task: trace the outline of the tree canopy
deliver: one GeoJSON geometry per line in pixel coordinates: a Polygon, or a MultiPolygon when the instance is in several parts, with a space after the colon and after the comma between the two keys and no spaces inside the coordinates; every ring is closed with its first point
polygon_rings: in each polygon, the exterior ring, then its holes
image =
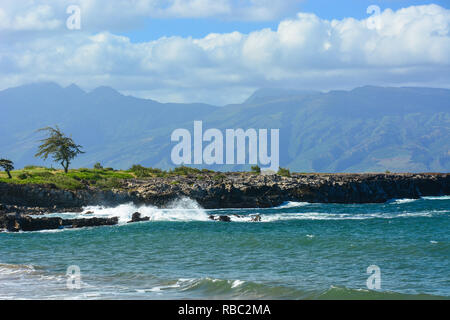
{"type": "Polygon", "coordinates": [[[0,159],[0,168],[4,168],[2,169],[5,170],[7,175],[8,175],[8,178],[12,179],[11,172],[9,171],[14,170],[14,164],[11,160],[5,159],[0,159]]]}
{"type": "Polygon", "coordinates": [[[81,150],[82,146],[75,143],[72,138],[68,137],[60,130],[58,126],[55,126],[55,128],[51,127],[47,127],[39,129],[38,131],[47,131],[48,137],[40,141],[42,144],[38,147],[38,151],[35,156],[41,158],[45,160],[51,155],[54,161],[60,163],[66,174],[68,170],[71,161],[79,154],[85,153],[81,150]]]}
{"type": "Polygon", "coordinates": [[[7,159],[0,159],[0,167],[4,169],[7,174],[9,179],[13,178],[12,177],[10,173],[14,168],[14,165],[12,161],[7,159]]]}

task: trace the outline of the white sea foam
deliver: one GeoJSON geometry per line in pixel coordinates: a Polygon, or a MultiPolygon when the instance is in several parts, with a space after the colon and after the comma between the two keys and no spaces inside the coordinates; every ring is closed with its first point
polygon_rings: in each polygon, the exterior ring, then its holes
{"type": "Polygon", "coordinates": [[[0,299],[25,299],[30,292],[31,288],[44,284],[48,285],[52,288],[57,288],[59,289],[64,286],[66,279],[63,274],[50,274],[41,269],[34,266],[33,265],[7,264],[0,263],[0,299]]]}
{"type": "MultiPolygon", "coordinates": [[[[154,206],[137,206],[131,203],[119,205],[115,207],[95,206],[91,206],[85,207],[82,213],[67,213],[51,214],[46,216],[60,216],[66,218],[115,217],[119,217],[119,224],[125,224],[132,219],[131,217],[134,212],[140,212],[142,217],[149,217],[149,221],[213,221],[209,219],[209,214],[220,215],[219,211],[224,211],[223,214],[229,216],[232,222],[252,222],[252,218],[258,214],[261,218],[261,222],[272,222],[292,220],[360,220],[380,218],[387,219],[406,217],[431,217],[437,214],[448,214],[450,210],[429,210],[413,212],[402,211],[398,212],[353,213],[355,212],[341,213],[319,212],[269,212],[264,209],[233,209],[231,214],[229,209],[208,210],[204,209],[194,200],[187,198],[181,198],[172,202],[164,208],[158,208],[154,206]],[[86,214],[89,210],[92,214],[86,214]]],[[[279,209],[298,208],[306,206],[310,204],[306,202],[287,202],[282,205],[273,209],[279,209]]],[[[392,203],[401,204],[416,201],[418,199],[394,199],[392,203]]],[[[444,197],[437,197],[441,199],[444,197]]]]}
{"type": "Polygon", "coordinates": [[[305,206],[311,204],[307,202],[300,202],[288,201],[283,203],[275,208],[280,209],[292,208],[305,206]]]}
{"type": "Polygon", "coordinates": [[[402,204],[414,202],[420,199],[412,199],[406,198],[404,199],[393,199],[388,202],[391,204],[402,204]]]}
{"type": "Polygon", "coordinates": [[[29,274],[36,272],[34,266],[30,265],[23,265],[5,264],[1,264],[0,262],[0,276],[7,275],[29,274]]]}
{"type": "Polygon", "coordinates": [[[430,196],[422,197],[422,199],[427,200],[450,200],[450,196],[448,195],[446,196],[430,196]]]}
{"type": "MultiPolygon", "coordinates": [[[[450,213],[450,210],[435,210],[431,211],[407,212],[392,212],[362,213],[358,214],[354,213],[336,213],[318,212],[286,213],[271,214],[257,213],[261,218],[261,223],[295,220],[356,220],[379,219],[409,218],[416,217],[432,217],[437,215],[450,213]]],[[[252,222],[252,215],[246,215],[238,217],[234,216],[230,216],[232,222],[252,222]]]]}
{"type": "Polygon", "coordinates": [[[188,198],[181,198],[171,203],[165,208],[158,208],[154,206],[137,206],[131,203],[119,205],[115,207],[95,206],[88,206],[83,208],[83,212],[79,213],[60,213],[50,214],[46,216],[58,216],[66,218],[83,218],[100,217],[102,218],[119,217],[119,224],[125,224],[130,221],[133,213],[137,212],[141,213],[141,217],[149,217],[151,221],[208,221],[208,215],[204,209],[195,201],[188,198]],[[88,212],[92,212],[89,214],[85,214],[88,212]]]}

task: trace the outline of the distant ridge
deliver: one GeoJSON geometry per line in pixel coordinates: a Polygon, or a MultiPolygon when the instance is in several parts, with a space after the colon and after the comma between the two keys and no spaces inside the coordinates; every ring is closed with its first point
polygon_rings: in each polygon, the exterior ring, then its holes
{"type": "MultiPolygon", "coordinates": [[[[81,155],[74,163],[75,167],[90,167],[98,161],[105,166],[125,169],[136,163],[166,169],[173,166],[170,160],[170,152],[174,144],[170,142],[171,132],[178,127],[192,130],[193,120],[202,120],[205,128],[276,128],[280,129],[280,165],[299,172],[383,172],[387,170],[394,172],[450,172],[450,90],[429,88],[400,88],[365,86],[348,91],[338,90],[324,93],[306,90],[264,89],[258,90],[242,104],[219,107],[198,103],[187,104],[158,102],[124,95],[110,87],[102,87],[86,92],[74,84],[64,88],[54,83],[45,82],[26,85],[0,91],[0,156],[14,159],[17,168],[32,164],[43,164],[34,157],[39,136],[34,130],[45,126],[57,124],[85,148],[86,154],[81,155]]],[[[245,170],[250,166],[214,166],[209,168],[216,170],[245,170]]]]}
{"type": "Polygon", "coordinates": [[[271,88],[266,88],[262,89],[257,89],[243,104],[251,104],[260,103],[268,100],[281,99],[298,96],[307,95],[319,94],[319,91],[309,90],[295,90],[291,89],[271,88]]]}

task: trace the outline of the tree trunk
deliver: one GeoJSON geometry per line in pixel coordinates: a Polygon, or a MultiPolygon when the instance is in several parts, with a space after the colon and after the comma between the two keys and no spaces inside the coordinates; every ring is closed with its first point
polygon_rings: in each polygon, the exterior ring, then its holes
{"type": "Polygon", "coordinates": [[[69,162],[67,162],[63,160],[61,163],[61,164],[63,168],[65,173],[68,173],[69,162]]]}
{"type": "Polygon", "coordinates": [[[11,174],[9,170],[6,170],[6,172],[8,176],[9,179],[13,179],[12,178],[11,174]]]}

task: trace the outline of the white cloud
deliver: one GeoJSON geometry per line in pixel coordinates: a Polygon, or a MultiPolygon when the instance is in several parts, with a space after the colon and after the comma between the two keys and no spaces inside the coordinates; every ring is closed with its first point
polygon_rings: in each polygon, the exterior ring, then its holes
{"type": "Polygon", "coordinates": [[[235,20],[254,20],[261,21],[278,19],[303,0],[268,1],[268,0],[130,0],[40,0],[2,0],[0,6],[0,31],[16,31],[23,30],[32,31],[53,30],[57,29],[64,30],[65,22],[68,16],[66,10],[71,4],[80,6],[83,25],[83,29],[90,31],[99,31],[124,28],[130,29],[130,25],[137,25],[147,18],[217,18],[235,20]]]}
{"type": "MultiPolygon", "coordinates": [[[[165,101],[200,101],[221,104],[241,101],[243,97],[257,87],[280,87],[326,89],[351,87],[368,84],[385,85],[416,85],[450,87],[450,11],[436,5],[410,7],[396,11],[386,10],[381,14],[379,28],[369,29],[366,20],[347,19],[328,21],[311,14],[299,13],[296,18],[281,21],[277,30],[264,29],[247,34],[237,32],[225,34],[212,34],[200,39],[171,37],[143,43],[132,43],[128,38],[104,32],[94,34],[75,32],[67,32],[63,34],[51,34],[23,41],[12,39],[0,46],[0,89],[32,81],[49,80],[65,84],[76,83],[85,88],[92,88],[99,85],[109,85],[122,91],[165,101]]],[[[135,1],[145,7],[146,1],[135,1]]]]}
{"type": "MultiPolygon", "coordinates": [[[[12,30],[17,31],[32,30],[36,31],[47,30],[54,30],[60,27],[62,24],[61,20],[56,18],[52,6],[44,4],[33,5],[28,1],[28,6],[27,3],[21,3],[18,5],[14,5],[8,0],[5,2],[0,9],[0,30],[12,30]]],[[[20,3],[16,1],[15,3],[20,3]]]]}

